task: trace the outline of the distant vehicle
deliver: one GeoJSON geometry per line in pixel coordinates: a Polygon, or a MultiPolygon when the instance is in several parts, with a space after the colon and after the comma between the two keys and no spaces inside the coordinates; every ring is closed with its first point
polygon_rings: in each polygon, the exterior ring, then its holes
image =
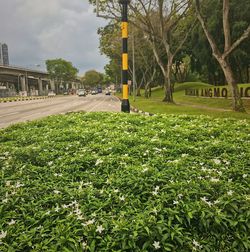
{"type": "Polygon", "coordinates": [[[55,92],[53,91],[49,91],[48,94],[49,97],[53,97],[56,96],[55,92]]]}
{"type": "Polygon", "coordinates": [[[81,96],[86,96],[86,92],[83,90],[78,90],[78,94],[79,98],[81,96]]]}
{"type": "Polygon", "coordinates": [[[92,90],[91,93],[92,95],[96,95],[98,92],[96,90],[92,90]]]}
{"type": "Polygon", "coordinates": [[[98,93],[102,93],[102,88],[100,87],[98,87],[97,90],[98,93]]]}
{"type": "Polygon", "coordinates": [[[108,90],[106,90],[105,95],[111,95],[111,92],[108,90]]]}

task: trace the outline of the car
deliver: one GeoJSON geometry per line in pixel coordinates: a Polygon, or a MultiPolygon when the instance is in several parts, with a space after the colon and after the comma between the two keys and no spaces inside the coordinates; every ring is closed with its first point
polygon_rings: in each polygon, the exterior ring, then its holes
{"type": "Polygon", "coordinates": [[[53,91],[49,91],[48,93],[48,97],[52,97],[56,96],[56,93],[53,91]]]}
{"type": "Polygon", "coordinates": [[[92,90],[91,93],[92,95],[96,95],[98,92],[96,90],[92,90]]]}
{"type": "Polygon", "coordinates": [[[81,96],[86,96],[86,92],[83,90],[78,90],[78,94],[79,98],[81,96]]]}
{"type": "Polygon", "coordinates": [[[105,95],[111,95],[111,93],[108,89],[105,93],[105,95]]]}

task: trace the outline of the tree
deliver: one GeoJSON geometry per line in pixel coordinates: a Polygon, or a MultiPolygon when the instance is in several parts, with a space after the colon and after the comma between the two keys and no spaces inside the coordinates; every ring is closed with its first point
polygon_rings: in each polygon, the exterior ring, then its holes
{"type": "Polygon", "coordinates": [[[55,59],[47,60],[46,63],[47,70],[50,76],[50,78],[55,80],[56,87],[57,93],[59,89],[59,83],[60,85],[64,85],[68,82],[73,81],[76,79],[78,71],[78,69],[73,66],[71,62],[65,60],[60,58],[61,59],[55,59]]]}
{"type": "MultiPolygon", "coordinates": [[[[175,57],[182,47],[188,36],[190,29],[190,23],[188,22],[181,27],[184,29],[176,29],[181,20],[189,14],[193,14],[190,11],[190,0],[170,0],[166,1],[162,0],[132,0],[130,3],[130,22],[139,29],[141,29],[147,37],[153,51],[155,59],[161,70],[165,80],[164,82],[165,94],[163,101],[169,102],[173,102],[173,86],[171,82],[172,65],[175,57]],[[164,50],[167,57],[167,62],[163,62],[161,55],[162,50],[164,50]]],[[[100,2],[99,8],[106,14],[114,18],[118,18],[120,15],[120,5],[114,1],[105,0],[100,2]]],[[[89,1],[94,4],[93,0],[89,1]]]]}
{"type": "Polygon", "coordinates": [[[90,70],[86,72],[83,78],[84,85],[90,86],[91,87],[95,87],[99,85],[102,85],[103,83],[103,74],[100,73],[94,70],[90,70]]]}
{"type": "Polygon", "coordinates": [[[200,0],[195,0],[194,2],[196,10],[197,17],[201,25],[209,43],[212,50],[213,55],[218,62],[225,76],[227,82],[231,90],[232,96],[232,106],[235,111],[245,111],[243,104],[235,78],[230,61],[229,57],[236,48],[245,40],[249,37],[250,33],[250,25],[248,25],[243,33],[233,42],[232,40],[229,17],[230,7],[229,0],[223,0],[222,19],[223,26],[224,44],[224,48],[222,52],[220,49],[219,44],[214,38],[210,32],[203,16],[201,8],[201,4],[200,0]]]}

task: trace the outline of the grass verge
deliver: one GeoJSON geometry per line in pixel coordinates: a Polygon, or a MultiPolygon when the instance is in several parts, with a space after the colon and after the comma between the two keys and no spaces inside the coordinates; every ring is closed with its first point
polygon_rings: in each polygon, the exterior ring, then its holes
{"type": "MultiPolygon", "coordinates": [[[[152,113],[180,114],[199,115],[208,115],[214,117],[231,117],[241,119],[250,119],[250,99],[245,99],[243,100],[247,113],[238,113],[231,110],[231,99],[219,98],[203,98],[197,97],[185,96],[185,88],[207,88],[212,86],[204,83],[185,83],[183,84],[176,84],[175,89],[174,95],[175,105],[169,104],[162,102],[163,96],[164,98],[164,93],[162,89],[157,89],[152,92],[152,96],[150,99],[146,99],[142,96],[140,97],[136,97],[135,103],[132,96],[130,96],[130,101],[131,105],[141,110],[146,111],[152,113]]],[[[246,87],[250,86],[250,84],[242,84],[246,87]]]]}

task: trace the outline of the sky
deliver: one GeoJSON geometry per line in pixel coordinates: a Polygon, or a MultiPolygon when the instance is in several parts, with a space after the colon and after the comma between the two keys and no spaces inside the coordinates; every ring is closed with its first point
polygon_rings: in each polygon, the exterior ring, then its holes
{"type": "Polygon", "coordinates": [[[73,63],[73,65],[79,69],[79,75],[83,75],[88,70],[94,69],[103,73],[103,68],[108,61],[106,57],[100,54],[99,49],[99,38],[97,34],[97,28],[105,25],[107,21],[101,18],[97,18],[93,11],[93,7],[89,5],[88,0],[0,0],[0,43],[4,43],[8,44],[10,65],[22,66],[39,70],[45,70],[45,61],[48,59],[62,58],[73,63]]]}

